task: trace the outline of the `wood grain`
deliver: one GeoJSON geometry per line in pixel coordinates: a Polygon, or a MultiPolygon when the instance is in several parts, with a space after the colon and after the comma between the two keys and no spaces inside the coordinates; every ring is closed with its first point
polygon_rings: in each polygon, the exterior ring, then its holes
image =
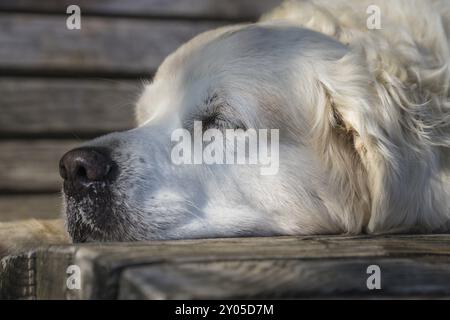
{"type": "Polygon", "coordinates": [[[88,244],[73,246],[53,246],[47,249],[40,249],[36,255],[36,264],[40,266],[36,273],[36,286],[37,298],[113,299],[134,297],[149,298],[166,298],[170,297],[197,298],[206,297],[206,291],[218,298],[257,297],[337,297],[341,296],[376,297],[376,292],[367,293],[361,283],[365,284],[367,265],[378,264],[382,269],[382,286],[387,290],[377,294],[384,297],[448,297],[450,285],[450,235],[399,235],[370,237],[366,236],[324,236],[211,239],[129,243],[88,244]],[[80,265],[82,273],[82,288],[78,291],[68,291],[61,282],[68,264],[80,265]],[[48,269],[59,276],[49,276],[48,269]],[[211,289],[220,282],[220,288],[211,289]],[[193,286],[189,295],[188,285],[193,286]],[[182,281],[177,284],[176,279],[182,281]]]}
{"type": "Polygon", "coordinates": [[[419,257],[414,259],[408,258],[365,258],[305,260],[301,259],[295,260],[285,259],[191,263],[165,264],[128,268],[122,274],[119,287],[119,299],[286,299],[311,298],[371,298],[401,297],[450,298],[450,257],[440,258],[419,257]],[[381,273],[381,290],[369,290],[367,286],[367,268],[372,265],[379,265],[381,273]]]}
{"type": "Polygon", "coordinates": [[[70,140],[5,140],[0,142],[0,190],[10,192],[14,191],[27,192],[35,191],[58,192],[61,187],[61,179],[59,176],[59,160],[62,155],[69,150],[77,146],[82,141],[70,140]]]}
{"type": "MultiPolygon", "coordinates": [[[[237,19],[255,19],[281,2],[281,0],[229,0],[225,1],[211,0],[134,0],[130,1],[116,0],[93,1],[89,0],[79,0],[75,3],[81,7],[82,14],[122,15],[139,16],[172,16],[196,18],[214,18],[237,19]]],[[[37,12],[54,12],[65,13],[67,6],[73,4],[73,1],[67,0],[42,0],[38,2],[31,0],[2,0],[0,3],[0,10],[30,11],[37,12]]]]}
{"type": "MultiPolygon", "coordinates": [[[[76,246],[67,246],[65,247],[54,247],[54,250],[40,250],[36,252],[34,279],[36,284],[35,289],[37,299],[79,299],[79,290],[69,290],[67,286],[67,267],[74,264],[74,255],[76,250],[76,246]],[[52,294],[58,292],[59,296],[52,294]]],[[[84,268],[90,266],[80,266],[84,268]]]]}
{"type": "Polygon", "coordinates": [[[21,255],[5,257],[0,262],[0,300],[11,299],[25,299],[30,300],[36,298],[35,287],[36,289],[35,276],[35,252],[29,252],[21,255]]]}
{"type": "Polygon", "coordinates": [[[18,194],[0,195],[0,222],[12,221],[31,218],[42,219],[46,219],[57,218],[61,213],[61,207],[62,203],[61,194],[36,194],[26,195],[18,194]]]}
{"type": "Polygon", "coordinates": [[[138,20],[118,18],[114,19],[94,17],[83,17],[81,30],[67,30],[65,16],[21,14],[2,14],[0,16],[0,70],[35,72],[47,73],[52,72],[61,72],[82,74],[83,72],[91,74],[100,73],[151,75],[166,56],[182,44],[201,32],[223,25],[225,23],[212,21],[203,22],[170,20],[138,20]]]}
{"type": "Polygon", "coordinates": [[[60,79],[28,78],[0,78],[0,92],[2,112],[0,119],[0,136],[14,136],[39,134],[40,135],[66,135],[81,136],[101,134],[117,130],[125,130],[134,126],[134,105],[139,95],[142,85],[139,81],[116,80],[60,79]]]}

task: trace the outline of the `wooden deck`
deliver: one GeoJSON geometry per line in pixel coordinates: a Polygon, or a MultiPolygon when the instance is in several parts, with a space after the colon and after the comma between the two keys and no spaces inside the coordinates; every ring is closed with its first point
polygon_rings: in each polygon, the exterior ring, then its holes
{"type": "Polygon", "coordinates": [[[23,256],[6,258],[0,265],[0,298],[53,299],[195,299],[324,298],[362,298],[366,299],[387,298],[433,298],[450,299],[450,235],[404,236],[354,237],[325,236],[192,240],[138,243],[92,244],[77,246],[54,246],[37,250],[23,256]],[[372,264],[380,267],[381,289],[369,290],[367,286],[367,268],[372,264]],[[78,266],[80,271],[80,289],[69,289],[67,268],[72,265],[78,266]]]}

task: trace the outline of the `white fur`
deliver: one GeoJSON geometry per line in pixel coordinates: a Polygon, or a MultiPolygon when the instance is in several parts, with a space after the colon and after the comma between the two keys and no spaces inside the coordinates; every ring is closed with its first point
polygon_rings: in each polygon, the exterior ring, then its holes
{"type": "MultiPolygon", "coordinates": [[[[138,121],[146,127],[162,121],[174,122],[198,105],[208,91],[220,90],[223,99],[243,121],[254,126],[285,129],[283,142],[287,142],[280,153],[282,169],[278,177],[272,179],[250,174],[248,169],[227,170],[227,181],[215,171],[210,179],[222,187],[207,185],[206,199],[211,212],[205,220],[217,227],[205,227],[200,236],[239,234],[241,224],[252,220],[253,228],[268,222],[273,233],[290,234],[384,232],[428,232],[446,230],[450,213],[448,168],[450,135],[449,130],[449,8],[448,1],[289,1],[263,18],[260,24],[219,29],[199,36],[168,57],[160,69],[153,83],[146,88],[137,108],[138,121]],[[382,30],[368,30],[366,9],[371,3],[381,8],[382,30]],[[296,26],[312,29],[333,38],[336,42],[296,26]],[[247,214],[231,214],[239,207],[246,207],[247,214]],[[223,200],[215,205],[216,192],[223,200]],[[224,205],[229,215],[219,214],[224,205]],[[245,200],[235,194],[245,193],[245,200]]],[[[196,226],[192,228],[184,237],[197,233],[196,226]]]]}
{"type": "Polygon", "coordinates": [[[137,106],[138,128],[128,132],[107,136],[88,144],[107,146],[119,141],[120,154],[115,157],[123,169],[116,188],[117,198],[124,202],[133,225],[121,226],[125,231],[112,239],[159,239],[250,235],[343,233],[432,232],[448,230],[450,211],[448,174],[450,131],[448,15],[443,1],[327,1],[289,1],[255,24],[226,27],[201,34],[170,55],[160,67],[152,83],[146,85],[137,106]],[[280,170],[276,176],[261,176],[255,166],[174,166],[170,161],[170,132],[200,119],[217,107],[231,126],[238,121],[251,128],[280,129],[280,170]],[[381,10],[382,30],[367,30],[368,4],[377,4],[381,10]],[[145,159],[145,165],[135,160],[139,157],[145,159]],[[126,159],[120,157],[125,153],[130,156],[126,159]]]}

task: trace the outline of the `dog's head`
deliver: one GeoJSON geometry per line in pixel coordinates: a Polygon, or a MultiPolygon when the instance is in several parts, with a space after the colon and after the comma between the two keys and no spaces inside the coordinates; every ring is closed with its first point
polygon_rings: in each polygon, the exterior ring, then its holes
{"type": "Polygon", "coordinates": [[[380,226],[375,222],[369,223],[371,215],[382,214],[398,196],[390,193],[398,172],[391,179],[389,173],[395,170],[397,156],[392,145],[389,117],[373,106],[379,104],[374,83],[364,63],[344,45],[322,34],[290,25],[260,23],[223,28],[204,33],[184,45],[168,57],[160,67],[151,84],[146,85],[136,107],[137,125],[135,129],[103,136],[67,153],[61,160],[61,174],[64,179],[64,191],[68,230],[75,241],[110,241],[212,237],[360,232],[364,227],[375,230],[380,226]],[[256,132],[257,148],[252,148],[250,137],[244,138],[244,161],[254,156],[257,163],[235,160],[236,149],[227,148],[230,138],[225,134],[233,130],[248,132],[251,128],[256,132]],[[265,149],[269,155],[263,163],[261,153],[265,149]],[[231,154],[230,163],[225,157],[231,154]]]}

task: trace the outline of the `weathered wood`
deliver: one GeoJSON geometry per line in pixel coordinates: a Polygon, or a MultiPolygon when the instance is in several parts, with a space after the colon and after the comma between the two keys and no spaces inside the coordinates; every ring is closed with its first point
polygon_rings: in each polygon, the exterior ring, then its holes
{"type": "Polygon", "coordinates": [[[85,72],[92,74],[98,72],[104,74],[108,73],[149,75],[155,70],[165,57],[180,45],[199,33],[219,26],[225,23],[212,21],[204,22],[169,20],[140,20],[119,18],[114,19],[95,17],[83,17],[81,30],[70,30],[66,28],[66,16],[45,15],[3,14],[0,17],[0,42],[2,46],[0,53],[0,69],[17,71],[74,72],[78,74],[85,72]]]}
{"type": "Polygon", "coordinates": [[[57,218],[61,213],[61,208],[62,200],[60,194],[45,194],[29,195],[12,194],[8,195],[0,195],[0,221],[11,221],[31,218],[40,219],[48,219],[57,218]]]}
{"type": "Polygon", "coordinates": [[[230,283],[210,292],[218,297],[234,297],[241,288],[237,282],[242,282],[246,288],[240,295],[259,297],[294,296],[298,297],[315,296],[364,295],[361,278],[367,279],[366,269],[369,264],[378,264],[382,269],[382,287],[387,288],[382,295],[386,297],[448,297],[450,273],[450,235],[370,236],[347,237],[331,236],[213,239],[135,243],[88,244],[73,246],[56,246],[37,251],[35,264],[40,266],[36,271],[36,286],[37,298],[81,298],[85,299],[141,297],[153,298],[164,297],[174,297],[174,290],[180,290],[180,297],[188,294],[187,283],[197,286],[190,288],[192,294],[189,298],[205,297],[205,290],[216,283],[214,278],[221,274],[225,282],[230,279],[230,283]],[[66,290],[64,275],[69,264],[76,264],[81,268],[82,284],[81,290],[66,290]],[[292,278],[291,273],[294,277],[293,287],[281,290],[292,278]],[[186,282],[178,285],[169,279],[173,277],[186,282]],[[139,288],[137,280],[143,277],[148,279],[139,288]],[[328,291],[320,286],[327,283],[334,286],[328,291]],[[205,275],[205,281],[198,280],[202,270],[205,275]],[[47,274],[48,270],[57,275],[57,280],[47,274]],[[341,277],[335,278],[337,270],[344,272],[341,277]],[[337,289],[350,280],[343,288],[344,293],[337,289]],[[237,279],[233,285],[231,279],[237,279]],[[256,270],[253,275],[249,270],[256,270]],[[246,275],[250,277],[238,278],[246,275]]]}
{"type": "MultiPolygon", "coordinates": [[[[115,0],[98,1],[84,0],[78,0],[75,4],[79,5],[83,14],[121,15],[140,16],[169,16],[192,17],[242,19],[254,19],[281,2],[281,0],[229,0],[225,1],[211,0],[172,0],[168,1],[154,0],[135,0],[131,1],[115,0]]],[[[42,0],[38,2],[31,0],[2,0],[0,3],[0,10],[6,10],[42,12],[54,12],[65,13],[68,6],[74,3],[69,0],[42,0]]]]}
{"type": "Polygon", "coordinates": [[[60,157],[67,151],[77,146],[82,141],[70,140],[31,140],[27,141],[21,140],[6,140],[0,142],[0,190],[15,191],[59,191],[61,187],[61,180],[58,167],[60,157]]]}
{"type": "Polygon", "coordinates": [[[143,86],[139,81],[113,80],[57,79],[11,78],[0,78],[0,91],[2,114],[0,118],[0,136],[7,135],[39,134],[43,135],[53,134],[93,135],[131,128],[134,124],[134,105],[143,86]]]}
{"type": "Polygon", "coordinates": [[[294,260],[286,259],[189,263],[151,265],[126,269],[121,276],[118,299],[261,299],[330,298],[383,298],[388,297],[403,298],[450,298],[450,257],[421,257],[419,258],[364,258],[306,260],[302,259],[294,260]],[[379,266],[381,273],[381,290],[369,290],[367,283],[368,276],[367,268],[372,265],[379,266]]]}
{"type": "Polygon", "coordinates": [[[22,255],[5,257],[0,262],[0,300],[9,299],[35,299],[36,295],[35,290],[36,286],[35,279],[35,252],[30,252],[22,255]]]}
{"type": "MultiPolygon", "coordinates": [[[[67,284],[68,275],[67,270],[68,266],[73,265],[74,254],[77,248],[73,246],[67,246],[56,250],[41,250],[36,253],[34,280],[37,285],[35,287],[36,297],[40,297],[37,299],[75,299],[79,298],[79,290],[69,290],[67,284]],[[58,295],[52,294],[57,292],[58,295]]],[[[84,268],[89,268],[89,266],[81,266],[84,268]]]]}
{"type": "MultiPolygon", "coordinates": [[[[132,245],[132,249],[126,245],[120,247],[113,245],[93,248],[85,247],[79,249],[80,257],[86,256],[90,259],[95,276],[90,276],[90,289],[83,292],[82,297],[110,298],[117,296],[119,276],[124,269],[134,265],[139,265],[166,262],[175,263],[205,261],[221,261],[259,259],[313,259],[365,257],[407,257],[417,255],[450,255],[449,235],[442,236],[388,237],[377,237],[373,238],[363,237],[298,237],[218,239],[165,242],[151,242],[142,246],[132,245]]],[[[80,263],[85,263],[85,259],[79,259],[80,263]]]]}

